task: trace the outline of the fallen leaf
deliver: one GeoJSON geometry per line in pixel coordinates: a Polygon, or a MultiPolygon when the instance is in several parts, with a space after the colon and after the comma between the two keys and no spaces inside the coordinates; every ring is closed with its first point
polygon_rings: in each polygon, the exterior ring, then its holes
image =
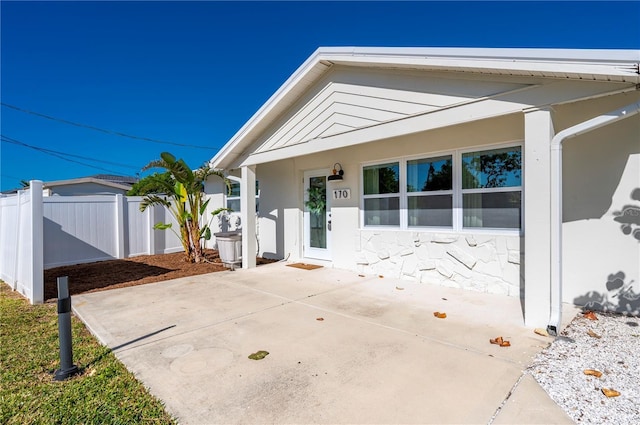
{"type": "Polygon", "coordinates": [[[319,317],[315,319],[318,321],[323,321],[324,319],[325,318],[319,317]]]}
{"type": "Polygon", "coordinates": [[[396,290],[405,290],[403,289],[405,288],[401,287],[396,286],[396,290]]]}
{"type": "Polygon", "coordinates": [[[250,354],[248,357],[250,359],[256,360],[260,360],[266,357],[269,353],[269,352],[261,350],[255,353],[250,354]]]}
{"type": "Polygon", "coordinates": [[[433,313],[435,317],[442,319],[446,318],[447,317],[446,313],[442,312],[437,312],[437,311],[433,313]]]}
{"type": "Polygon", "coordinates": [[[599,339],[602,337],[593,331],[594,330],[589,329],[587,332],[588,335],[595,338],[599,339]]]}
{"type": "Polygon", "coordinates": [[[377,276],[380,278],[384,278],[384,276],[382,275],[377,276]]]}
{"type": "Polygon", "coordinates": [[[548,332],[545,329],[541,328],[537,328],[533,330],[535,331],[534,332],[539,335],[547,337],[549,336],[548,332]]]}
{"type": "Polygon", "coordinates": [[[500,347],[509,347],[511,345],[509,341],[502,341],[504,342],[500,343],[500,347]]]}
{"type": "Polygon", "coordinates": [[[365,275],[361,274],[357,275],[360,277],[365,277],[365,275]]]}
{"type": "Polygon", "coordinates": [[[593,311],[587,311],[583,313],[584,317],[590,320],[598,320],[598,319],[596,315],[593,311]]]}
{"type": "Polygon", "coordinates": [[[598,378],[602,376],[602,372],[592,369],[585,369],[583,373],[586,375],[589,375],[594,376],[598,378]]]}
{"type": "Polygon", "coordinates": [[[601,390],[605,396],[610,397],[616,397],[620,395],[620,392],[617,391],[613,389],[602,388],[601,390]]]}
{"type": "Polygon", "coordinates": [[[494,339],[490,339],[490,343],[499,345],[503,343],[503,338],[500,336],[494,339]]]}

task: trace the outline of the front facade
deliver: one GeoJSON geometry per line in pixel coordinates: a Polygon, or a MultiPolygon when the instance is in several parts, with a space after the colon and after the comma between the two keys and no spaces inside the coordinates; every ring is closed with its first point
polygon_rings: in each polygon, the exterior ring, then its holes
{"type": "Polygon", "coordinates": [[[237,191],[225,197],[223,188],[210,184],[216,205],[235,207],[233,226],[243,229],[243,267],[255,266],[255,255],[320,263],[357,272],[521,297],[526,326],[555,328],[559,323],[559,306],[566,302],[637,314],[640,310],[640,221],[640,96],[639,51],[510,50],[506,49],[336,48],[317,50],[210,162],[237,178],[237,191]]]}

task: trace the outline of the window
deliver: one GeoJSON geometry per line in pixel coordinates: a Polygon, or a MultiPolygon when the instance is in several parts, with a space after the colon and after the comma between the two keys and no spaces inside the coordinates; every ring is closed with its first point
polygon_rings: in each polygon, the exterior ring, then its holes
{"type": "MultiPolygon", "coordinates": [[[[236,177],[229,177],[230,183],[231,188],[226,197],[226,207],[233,213],[241,213],[241,203],[240,180],[236,177]]],[[[256,183],[256,212],[260,211],[259,210],[259,185],[257,180],[256,183]]]]}
{"type": "Polygon", "coordinates": [[[407,210],[409,227],[425,226],[452,227],[453,196],[452,159],[451,155],[437,158],[421,159],[407,161],[407,181],[406,188],[408,200],[407,210]]]}
{"type": "Polygon", "coordinates": [[[240,204],[241,206],[240,197],[240,182],[234,181],[232,180],[230,183],[230,190],[228,193],[226,200],[226,207],[233,212],[240,212],[240,204]]]}
{"type": "Polygon", "coordinates": [[[363,167],[364,207],[364,219],[365,225],[372,226],[397,226],[400,224],[399,169],[399,162],[367,166],[363,167]]]}
{"type": "Polygon", "coordinates": [[[466,153],[462,154],[462,168],[463,228],[490,228],[519,229],[521,221],[521,147],[512,147],[501,149],[466,153]]]}
{"type": "Polygon", "coordinates": [[[363,187],[362,197],[363,215],[363,225],[373,227],[386,226],[404,229],[425,228],[453,229],[458,230],[469,228],[519,229],[521,221],[521,146],[467,152],[461,151],[437,156],[405,159],[379,164],[366,165],[362,167],[363,187]]]}

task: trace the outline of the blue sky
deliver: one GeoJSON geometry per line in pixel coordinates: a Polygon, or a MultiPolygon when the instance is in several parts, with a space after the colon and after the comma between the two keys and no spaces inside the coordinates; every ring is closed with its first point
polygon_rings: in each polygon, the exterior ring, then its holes
{"type": "Polygon", "coordinates": [[[212,157],[278,88],[320,46],[520,47],[640,49],[640,2],[505,2],[425,2],[306,2],[123,2],[54,2],[0,2],[1,25],[1,99],[4,104],[67,121],[144,138],[202,147],[207,149],[150,142],[92,130],[1,106],[0,190],[18,187],[20,180],[60,180],[103,173],[133,175],[163,151],[171,152],[195,168],[212,157]],[[102,168],[93,168],[43,153],[23,145],[50,150],[66,159],[102,168]]]}

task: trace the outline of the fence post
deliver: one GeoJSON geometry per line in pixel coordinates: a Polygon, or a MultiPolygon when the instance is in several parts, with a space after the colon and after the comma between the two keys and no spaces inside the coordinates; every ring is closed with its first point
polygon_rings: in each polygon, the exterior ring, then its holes
{"type": "Polygon", "coordinates": [[[155,222],[155,206],[151,205],[147,207],[145,213],[146,213],[148,232],[148,252],[150,256],[156,254],[155,237],[154,220],[155,222]]]}
{"type": "Polygon", "coordinates": [[[125,243],[124,236],[125,238],[124,227],[124,203],[122,194],[115,194],[115,204],[116,212],[115,210],[116,226],[116,258],[121,259],[125,258],[125,243]]]}
{"type": "Polygon", "coordinates": [[[30,195],[31,223],[30,244],[32,248],[32,255],[29,274],[31,282],[31,304],[38,304],[44,302],[44,277],[43,279],[44,263],[43,257],[44,249],[43,212],[43,182],[38,180],[30,180],[30,195]]]}
{"type": "Polygon", "coordinates": [[[15,230],[15,254],[13,264],[13,272],[11,282],[12,289],[15,290],[17,289],[18,279],[18,271],[19,267],[21,234],[20,235],[22,213],[21,208],[21,197],[25,191],[21,190],[18,190],[16,196],[16,214],[17,220],[15,230]]]}

